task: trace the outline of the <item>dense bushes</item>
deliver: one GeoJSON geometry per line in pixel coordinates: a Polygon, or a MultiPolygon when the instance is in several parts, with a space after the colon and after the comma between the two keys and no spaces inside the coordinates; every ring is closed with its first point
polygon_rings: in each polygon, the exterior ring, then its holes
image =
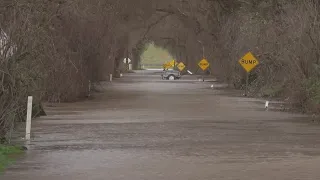
{"type": "Polygon", "coordinates": [[[320,39],[320,22],[318,9],[319,5],[317,2],[309,0],[295,1],[250,1],[253,3],[242,4],[239,9],[226,16],[227,20],[223,23],[222,27],[223,31],[219,39],[219,51],[226,52],[221,59],[225,65],[229,70],[225,77],[231,81],[239,81],[234,78],[244,78],[238,75],[242,70],[238,69],[237,61],[246,51],[252,51],[257,57],[261,63],[252,73],[256,74],[256,79],[251,85],[251,92],[255,93],[269,91],[273,95],[277,95],[290,97],[291,102],[300,105],[306,111],[314,111],[319,103],[318,99],[320,91],[319,83],[320,65],[319,47],[320,39]],[[229,73],[234,75],[230,78],[229,73]]]}
{"type": "Polygon", "coordinates": [[[88,83],[98,81],[104,78],[106,74],[113,72],[115,59],[114,54],[119,48],[119,44],[114,43],[110,43],[117,38],[117,33],[113,33],[114,29],[114,25],[110,24],[113,12],[106,6],[96,7],[93,2],[93,6],[88,5],[88,1],[43,1],[37,0],[33,1],[23,0],[16,1],[8,0],[2,0],[0,3],[0,28],[1,32],[0,39],[0,105],[0,137],[4,136],[6,131],[13,127],[15,120],[23,120],[25,116],[26,100],[28,95],[34,95],[35,104],[39,104],[42,101],[59,102],[66,101],[73,101],[86,96],[88,92],[88,83]]]}

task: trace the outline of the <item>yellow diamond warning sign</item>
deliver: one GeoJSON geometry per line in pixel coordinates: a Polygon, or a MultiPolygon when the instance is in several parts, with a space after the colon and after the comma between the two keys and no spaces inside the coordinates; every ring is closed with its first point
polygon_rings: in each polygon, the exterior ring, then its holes
{"type": "Polygon", "coordinates": [[[183,62],[180,62],[177,66],[177,68],[181,71],[183,71],[185,68],[186,67],[183,62]]]}
{"type": "Polygon", "coordinates": [[[206,59],[202,59],[198,64],[198,65],[203,71],[207,69],[210,65],[208,61],[206,59]]]}
{"type": "Polygon", "coordinates": [[[177,61],[173,60],[169,62],[170,66],[173,67],[177,65],[178,64],[177,61]]]}
{"type": "Polygon", "coordinates": [[[259,64],[259,61],[255,58],[251,52],[248,53],[239,60],[239,62],[244,69],[248,72],[249,72],[259,64]]]}
{"type": "Polygon", "coordinates": [[[170,63],[166,62],[163,64],[163,68],[166,69],[167,69],[171,67],[170,63]]]}

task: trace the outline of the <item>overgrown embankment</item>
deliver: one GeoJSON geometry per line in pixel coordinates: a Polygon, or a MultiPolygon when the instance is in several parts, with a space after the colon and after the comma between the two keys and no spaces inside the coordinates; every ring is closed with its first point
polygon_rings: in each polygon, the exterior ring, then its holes
{"type": "Polygon", "coordinates": [[[318,10],[320,7],[319,1],[305,0],[294,0],[290,1],[274,0],[259,1],[251,0],[247,4],[237,0],[232,3],[225,2],[225,10],[221,20],[216,20],[221,23],[217,38],[217,44],[212,54],[213,62],[219,68],[215,68],[218,75],[237,88],[244,87],[245,81],[245,73],[238,61],[243,55],[251,51],[261,63],[250,73],[250,91],[252,95],[268,97],[281,97],[301,109],[302,112],[309,112],[316,113],[320,111],[320,14],[318,10]]]}
{"type": "Polygon", "coordinates": [[[23,151],[21,147],[15,146],[8,146],[0,145],[0,176],[3,171],[4,171],[6,167],[12,163],[13,163],[16,158],[17,157],[23,153],[23,151]]]}
{"type": "Polygon", "coordinates": [[[123,41],[122,30],[116,27],[122,22],[114,12],[122,8],[121,2],[115,1],[110,5],[111,2],[96,0],[49,1],[33,0],[35,1],[23,0],[16,1],[8,0],[2,0],[0,3],[0,138],[7,137],[7,132],[13,129],[15,122],[24,121],[26,113],[27,96],[33,95],[35,107],[39,105],[41,101],[57,102],[74,101],[87,97],[89,87],[89,82],[95,82],[106,79],[108,74],[113,73],[117,67],[118,63],[124,52],[122,45],[123,41]]]}

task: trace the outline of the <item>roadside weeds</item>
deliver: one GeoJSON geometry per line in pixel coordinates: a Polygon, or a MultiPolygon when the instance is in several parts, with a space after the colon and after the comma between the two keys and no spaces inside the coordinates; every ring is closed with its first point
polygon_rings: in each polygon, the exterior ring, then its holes
{"type": "Polygon", "coordinates": [[[21,155],[23,154],[23,148],[20,146],[4,145],[0,145],[0,176],[3,173],[6,168],[14,163],[16,158],[21,155]]]}

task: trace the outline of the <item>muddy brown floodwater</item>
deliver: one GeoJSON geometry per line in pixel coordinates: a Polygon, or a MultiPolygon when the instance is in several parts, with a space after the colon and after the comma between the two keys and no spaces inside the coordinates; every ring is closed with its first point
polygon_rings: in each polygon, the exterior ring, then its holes
{"type": "Polygon", "coordinates": [[[126,75],[120,80],[109,83],[102,84],[105,88],[105,92],[97,94],[95,99],[90,101],[58,105],[54,107],[47,107],[49,115],[33,121],[33,139],[29,151],[14,165],[10,167],[0,179],[7,180],[137,180],[289,180],[313,180],[320,179],[320,125],[311,122],[308,117],[281,112],[265,111],[263,101],[235,96],[226,96],[224,90],[214,90],[210,88],[212,82],[200,82],[191,77],[187,77],[177,81],[166,81],[160,80],[160,76],[149,71],[140,71],[134,74],[126,75]]]}

